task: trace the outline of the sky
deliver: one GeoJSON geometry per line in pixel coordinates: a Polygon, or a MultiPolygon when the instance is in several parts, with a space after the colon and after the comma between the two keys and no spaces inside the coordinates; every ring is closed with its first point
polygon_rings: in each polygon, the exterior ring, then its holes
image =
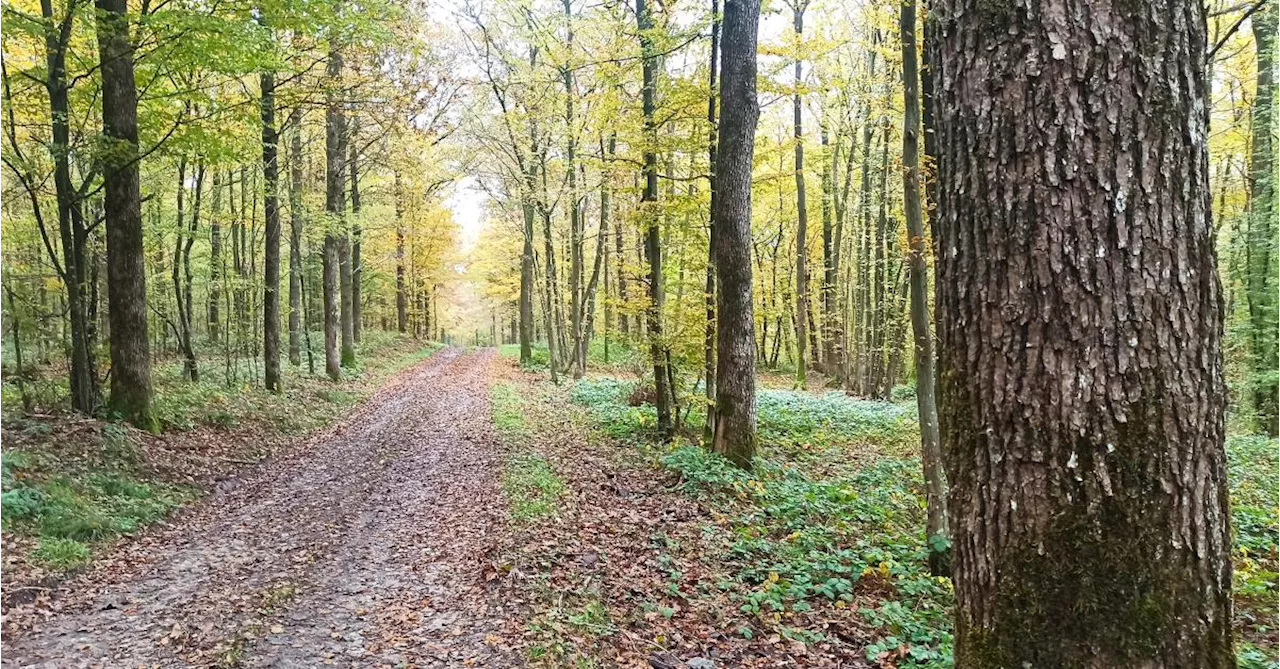
{"type": "Polygon", "coordinates": [[[452,213],[454,222],[461,228],[460,246],[464,255],[473,250],[487,221],[487,196],[471,176],[465,176],[454,185],[453,191],[445,203],[452,213]]]}

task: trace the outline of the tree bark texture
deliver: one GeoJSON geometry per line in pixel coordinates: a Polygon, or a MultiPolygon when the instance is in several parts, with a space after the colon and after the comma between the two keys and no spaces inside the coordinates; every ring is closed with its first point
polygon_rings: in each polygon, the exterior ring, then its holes
{"type": "Polygon", "coordinates": [[[1223,445],[1226,392],[1223,376],[1221,291],[1215,266],[1208,181],[1204,6],[1196,0],[1166,0],[1118,5],[1059,0],[1019,6],[976,0],[944,0],[934,7],[938,31],[934,67],[939,158],[937,318],[939,325],[939,419],[948,478],[956,609],[955,666],[1232,667],[1230,539],[1223,445]]]}
{"type": "Polygon", "coordinates": [[[715,169],[717,194],[713,211],[717,284],[717,317],[716,422],[712,448],[742,468],[750,468],[756,447],[755,339],[752,289],[751,184],[755,132],[760,112],[756,92],[756,45],[761,0],[726,0],[722,23],[720,105],[722,111],[719,125],[715,169]]]}
{"type": "Polygon", "coordinates": [[[111,362],[112,360],[110,408],[143,429],[154,430],[159,428],[151,411],[152,395],[150,345],[148,330],[145,268],[141,208],[136,88],[126,0],[97,0],[98,17],[97,34],[101,62],[103,133],[107,145],[104,169],[111,362]]]}

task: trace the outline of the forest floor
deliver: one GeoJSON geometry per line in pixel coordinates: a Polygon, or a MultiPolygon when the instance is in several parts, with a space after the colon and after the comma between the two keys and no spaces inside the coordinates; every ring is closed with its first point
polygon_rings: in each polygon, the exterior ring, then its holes
{"type": "Polygon", "coordinates": [[[393,380],[339,425],[310,440],[305,447],[263,463],[162,528],[138,538],[68,583],[46,613],[24,630],[6,630],[4,666],[325,666],[501,666],[516,663],[499,600],[486,596],[483,574],[504,516],[497,483],[498,459],[488,412],[488,368],[494,354],[447,349],[393,380]]]}
{"type": "MultiPolygon", "coordinates": [[[[909,402],[869,402],[833,393],[763,388],[760,397],[761,454],[755,471],[744,474],[696,446],[702,418],[694,411],[672,445],[653,442],[654,412],[623,367],[558,386],[490,350],[447,349],[395,376],[341,423],[223,481],[210,496],[116,546],[58,587],[59,596],[7,608],[3,666],[488,667],[520,666],[703,669],[738,667],[946,667],[950,660],[950,583],[926,572],[913,404],[909,402]]],[[[1274,441],[1238,438],[1229,444],[1237,537],[1237,612],[1243,667],[1275,666],[1275,540],[1274,441]]]]}

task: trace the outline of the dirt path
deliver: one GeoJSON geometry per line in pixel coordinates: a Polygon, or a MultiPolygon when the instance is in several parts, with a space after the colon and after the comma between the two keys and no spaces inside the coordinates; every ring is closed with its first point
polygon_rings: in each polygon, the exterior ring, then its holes
{"type": "Polygon", "coordinates": [[[450,348],[397,378],[341,424],[290,455],[272,460],[220,491],[171,526],[140,540],[70,584],[53,617],[4,639],[3,667],[148,666],[170,667],[228,665],[256,667],[377,666],[508,666],[521,663],[508,640],[518,636],[484,581],[504,509],[496,484],[500,461],[491,433],[488,374],[493,352],[464,353],[450,348]]]}

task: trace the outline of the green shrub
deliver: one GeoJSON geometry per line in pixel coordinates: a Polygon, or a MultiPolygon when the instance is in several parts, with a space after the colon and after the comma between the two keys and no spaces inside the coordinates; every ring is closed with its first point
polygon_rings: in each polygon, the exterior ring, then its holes
{"type": "Polygon", "coordinates": [[[76,540],[51,537],[46,537],[41,539],[39,546],[31,555],[34,561],[51,569],[62,571],[70,571],[84,566],[90,558],[90,548],[85,544],[76,540]]]}

